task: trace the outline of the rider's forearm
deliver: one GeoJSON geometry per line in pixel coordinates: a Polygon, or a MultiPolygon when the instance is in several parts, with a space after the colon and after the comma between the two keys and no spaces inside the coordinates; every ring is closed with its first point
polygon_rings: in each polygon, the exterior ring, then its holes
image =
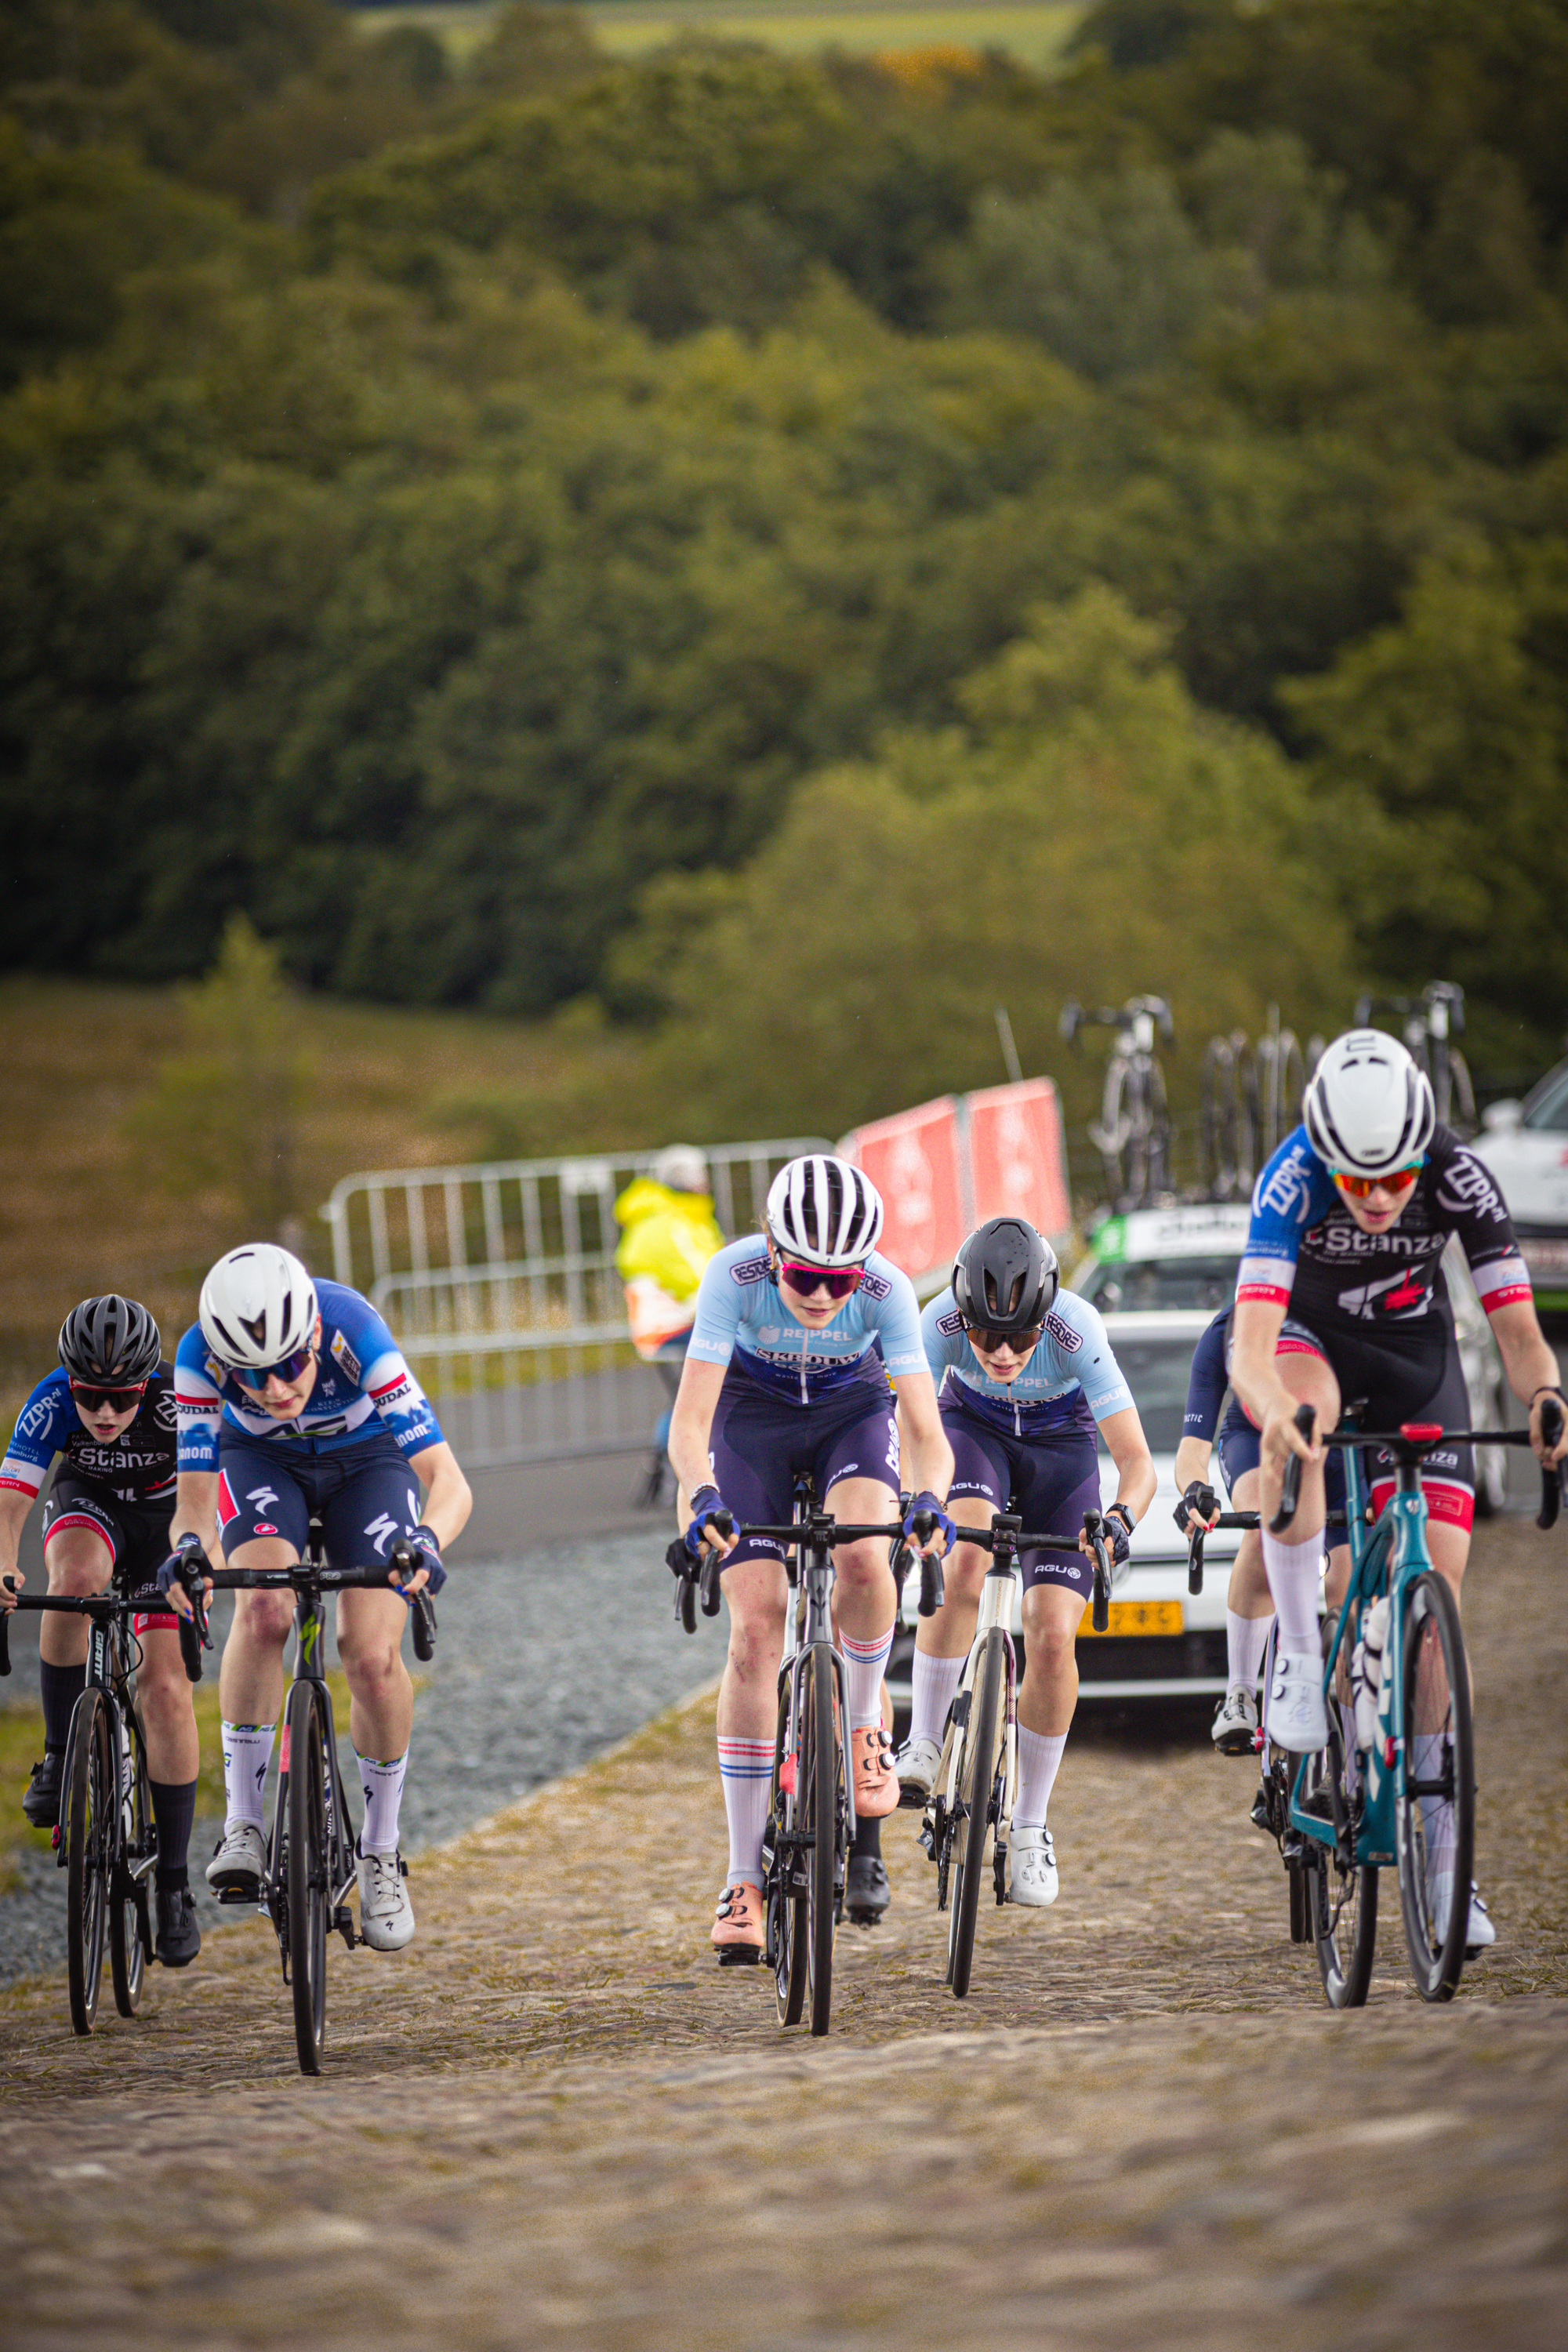
{"type": "Polygon", "coordinates": [[[426,1490],[422,1517],[444,1551],[461,1533],[471,1513],[473,1497],[469,1486],[449,1446],[443,1444],[410,1456],[411,1464],[426,1490]]]}
{"type": "Polygon", "coordinates": [[[711,1420],[690,1413],[683,1415],[678,1407],[671,1424],[668,1453],[681,1491],[689,1498],[700,1487],[711,1482],[710,1448],[711,1420]]]}
{"type": "Polygon", "coordinates": [[[199,1538],[214,1565],[223,1565],[216,1528],[216,1513],[218,1474],[215,1471],[182,1471],[178,1474],[175,1504],[170,1532],[171,1548],[176,1547],[183,1536],[192,1532],[199,1538]]]}
{"type": "Polygon", "coordinates": [[[931,1493],[945,1503],[954,1473],[953,1454],[939,1420],[934,1429],[918,1433],[906,1426],[905,1436],[904,1471],[911,1493],[931,1493]]]}
{"type": "Polygon", "coordinates": [[[1542,1332],[1532,1303],[1521,1301],[1498,1307],[1490,1318],[1511,1391],[1527,1407],[1537,1390],[1560,1386],[1559,1360],[1542,1332]]]}
{"type": "Polygon", "coordinates": [[[1241,1301],[1235,1309],[1233,1358],[1230,1369],[1230,1385],[1255,1425],[1261,1429],[1273,1413],[1290,1410],[1293,1402],[1278,1372],[1274,1353],[1285,1318],[1283,1308],[1261,1301],[1241,1301]]]}
{"type": "Polygon", "coordinates": [[[16,1575],[20,1540],[26,1518],[36,1496],[7,1491],[0,1495],[0,1575],[12,1576],[16,1575]]]}
{"type": "Polygon", "coordinates": [[[1175,1454],[1173,1467],[1173,1480],[1178,1495],[1183,1494],[1190,1484],[1196,1482],[1208,1483],[1212,1444],[1194,1436],[1183,1438],[1175,1454]]]}

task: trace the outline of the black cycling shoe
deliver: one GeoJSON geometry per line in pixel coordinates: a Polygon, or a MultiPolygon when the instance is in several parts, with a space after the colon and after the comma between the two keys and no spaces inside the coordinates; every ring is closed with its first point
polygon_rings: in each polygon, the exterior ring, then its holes
{"type": "Polygon", "coordinates": [[[48,1829],[58,1825],[62,1790],[63,1752],[48,1749],[42,1760],[35,1765],[22,1801],[24,1814],[34,1827],[48,1829]]]}
{"type": "Polygon", "coordinates": [[[199,1953],[202,1938],[190,1887],[155,1888],[156,1919],[155,1950],[158,1960],[166,1967],[182,1968],[189,1964],[199,1953]]]}
{"type": "Polygon", "coordinates": [[[879,1925],[890,1904],[890,1887],[886,1870],[879,1855],[851,1853],[848,1858],[846,1888],[846,1909],[850,1922],[863,1926],[879,1925]]]}

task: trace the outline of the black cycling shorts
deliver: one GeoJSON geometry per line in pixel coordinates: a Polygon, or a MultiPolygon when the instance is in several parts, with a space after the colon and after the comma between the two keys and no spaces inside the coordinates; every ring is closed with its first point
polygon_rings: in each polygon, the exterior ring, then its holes
{"type": "MultiPolygon", "coordinates": [[[[64,1528],[90,1528],[109,1549],[114,1583],[125,1593],[146,1594],[153,1603],[162,1600],[153,1588],[157,1570],[169,1556],[174,1502],[153,1508],[132,1503],[62,1469],[56,1476],[42,1514],[41,1533],[46,1551],[50,1539],[64,1528]]],[[[132,1622],[135,1633],[174,1627],[178,1622],[173,1612],[157,1606],[137,1615],[132,1622]]]]}
{"type": "MultiPolygon", "coordinates": [[[[1423,1328],[1396,1341],[1391,1330],[1380,1331],[1376,1339],[1334,1330],[1321,1334],[1296,1318],[1286,1318],[1276,1354],[1313,1353],[1328,1362],[1340,1386],[1342,1413],[1352,1413],[1368,1429],[1392,1431],[1409,1422],[1426,1422],[1461,1429],[1469,1427],[1469,1401],[1455,1335],[1446,1318],[1421,1318],[1423,1328]]],[[[1474,1458],[1468,1444],[1447,1444],[1426,1457],[1423,1476],[1431,1518],[1469,1530],[1474,1514],[1474,1458]]],[[[1380,1510],[1395,1486],[1396,1464],[1386,1449],[1365,1449],[1363,1455],[1374,1511],[1380,1510]]]]}

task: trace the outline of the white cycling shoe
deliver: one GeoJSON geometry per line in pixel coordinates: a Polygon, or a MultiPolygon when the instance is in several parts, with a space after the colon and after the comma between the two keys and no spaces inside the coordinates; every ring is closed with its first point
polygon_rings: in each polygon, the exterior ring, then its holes
{"type": "Polygon", "coordinates": [[[390,1951],[403,1948],[414,1938],[416,1922],[406,1885],[406,1868],[397,1849],[386,1851],[359,1848],[357,1872],[360,1904],[360,1936],[372,1950],[390,1951]]]}
{"type": "Polygon", "coordinates": [[[227,1820],[213,1857],[205,1871],[206,1881],[223,1901],[258,1901],[267,1859],[266,1843],[260,1826],[246,1820],[227,1820]]]}
{"type": "Polygon", "coordinates": [[[1270,1684],[1268,1714],[1268,1734],[1277,1746],[1293,1754],[1315,1753],[1326,1748],[1330,1732],[1322,1688],[1322,1661],[1316,1655],[1280,1655],[1276,1657],[1270,1684]]]}
{"type": "Polygon", "coordinates": [[[1232,1756],[1254,1753],[1258,1714],[1255,1693],[1242,1685],[1229,1690],[1215,1713],[1211,1734],[1214,1745],[1222,1755],[1232,1756]]]}
{"type": "MultiPolygon", "coordinates": [[[[1496,1931],[1484,1902],[1472,1880],[1466,1938],[1466,1955],[1472,1958],[1496,1943],[1496,1931]]],[[[1429,1883],[1434,1942],[1440,1945],[1447,1937],[1452,1895],[1453,1874],[1446,1871],[1434,1874],[1429,1883]]]]}
{"type": "Polygon", "coordinates": [[[941,1761],[942,1750],[941,1744],[928,1738],[911,1738],[906,1740],[894,1759],[894,1769],[900,1787],[900,1803],[907,1806],[923,1806],[927,1801],[941,1761]]]}
{"type": "Polygon", "coordinates": [[[1047,1827],[1020,1827],[1015,1824],[1009,1837],[1009,1898],[1012,1903],[1041,1908],[1055,1903],[1059,1892],[1059,1881],[1051,1834],[1047,1827]]]}

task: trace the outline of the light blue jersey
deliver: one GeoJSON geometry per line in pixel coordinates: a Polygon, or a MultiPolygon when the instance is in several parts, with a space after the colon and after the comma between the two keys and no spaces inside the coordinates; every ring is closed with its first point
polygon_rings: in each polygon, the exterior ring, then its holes
{"type": "Polygon", "coordinates": [[[723,1365],[736,1360],[742,1370],[767,1389],[804,1405],[854,1381],[880,1382],[884,1370],[893,1378],[925,1370],[918,1303],[909,1276],[876,1252],[868,1259],[861,1285],[823,1328],[807,1328],[791,1316],[769,1274],[766,1237],[752,1235],[726,1246],[710,1260],[700,1285],[689,1360],[723,1365]]]}
{"type": "Polygon", "coordinates": [[[921,1325],[927,1362],[945,1396],[1018,1435],[1068,1426],[1078,1419],[1084,1402],[1098,1423],[1131,1406],[1134,1401],[1118,1365],[1098,1310],[1077,1293],[1061,1291],[1047,1318],[1041,1338],[1014,1381],[1005,1384],[988,1376],[973,1353],[951,1286],[927,1304],[921,1325]]]}

